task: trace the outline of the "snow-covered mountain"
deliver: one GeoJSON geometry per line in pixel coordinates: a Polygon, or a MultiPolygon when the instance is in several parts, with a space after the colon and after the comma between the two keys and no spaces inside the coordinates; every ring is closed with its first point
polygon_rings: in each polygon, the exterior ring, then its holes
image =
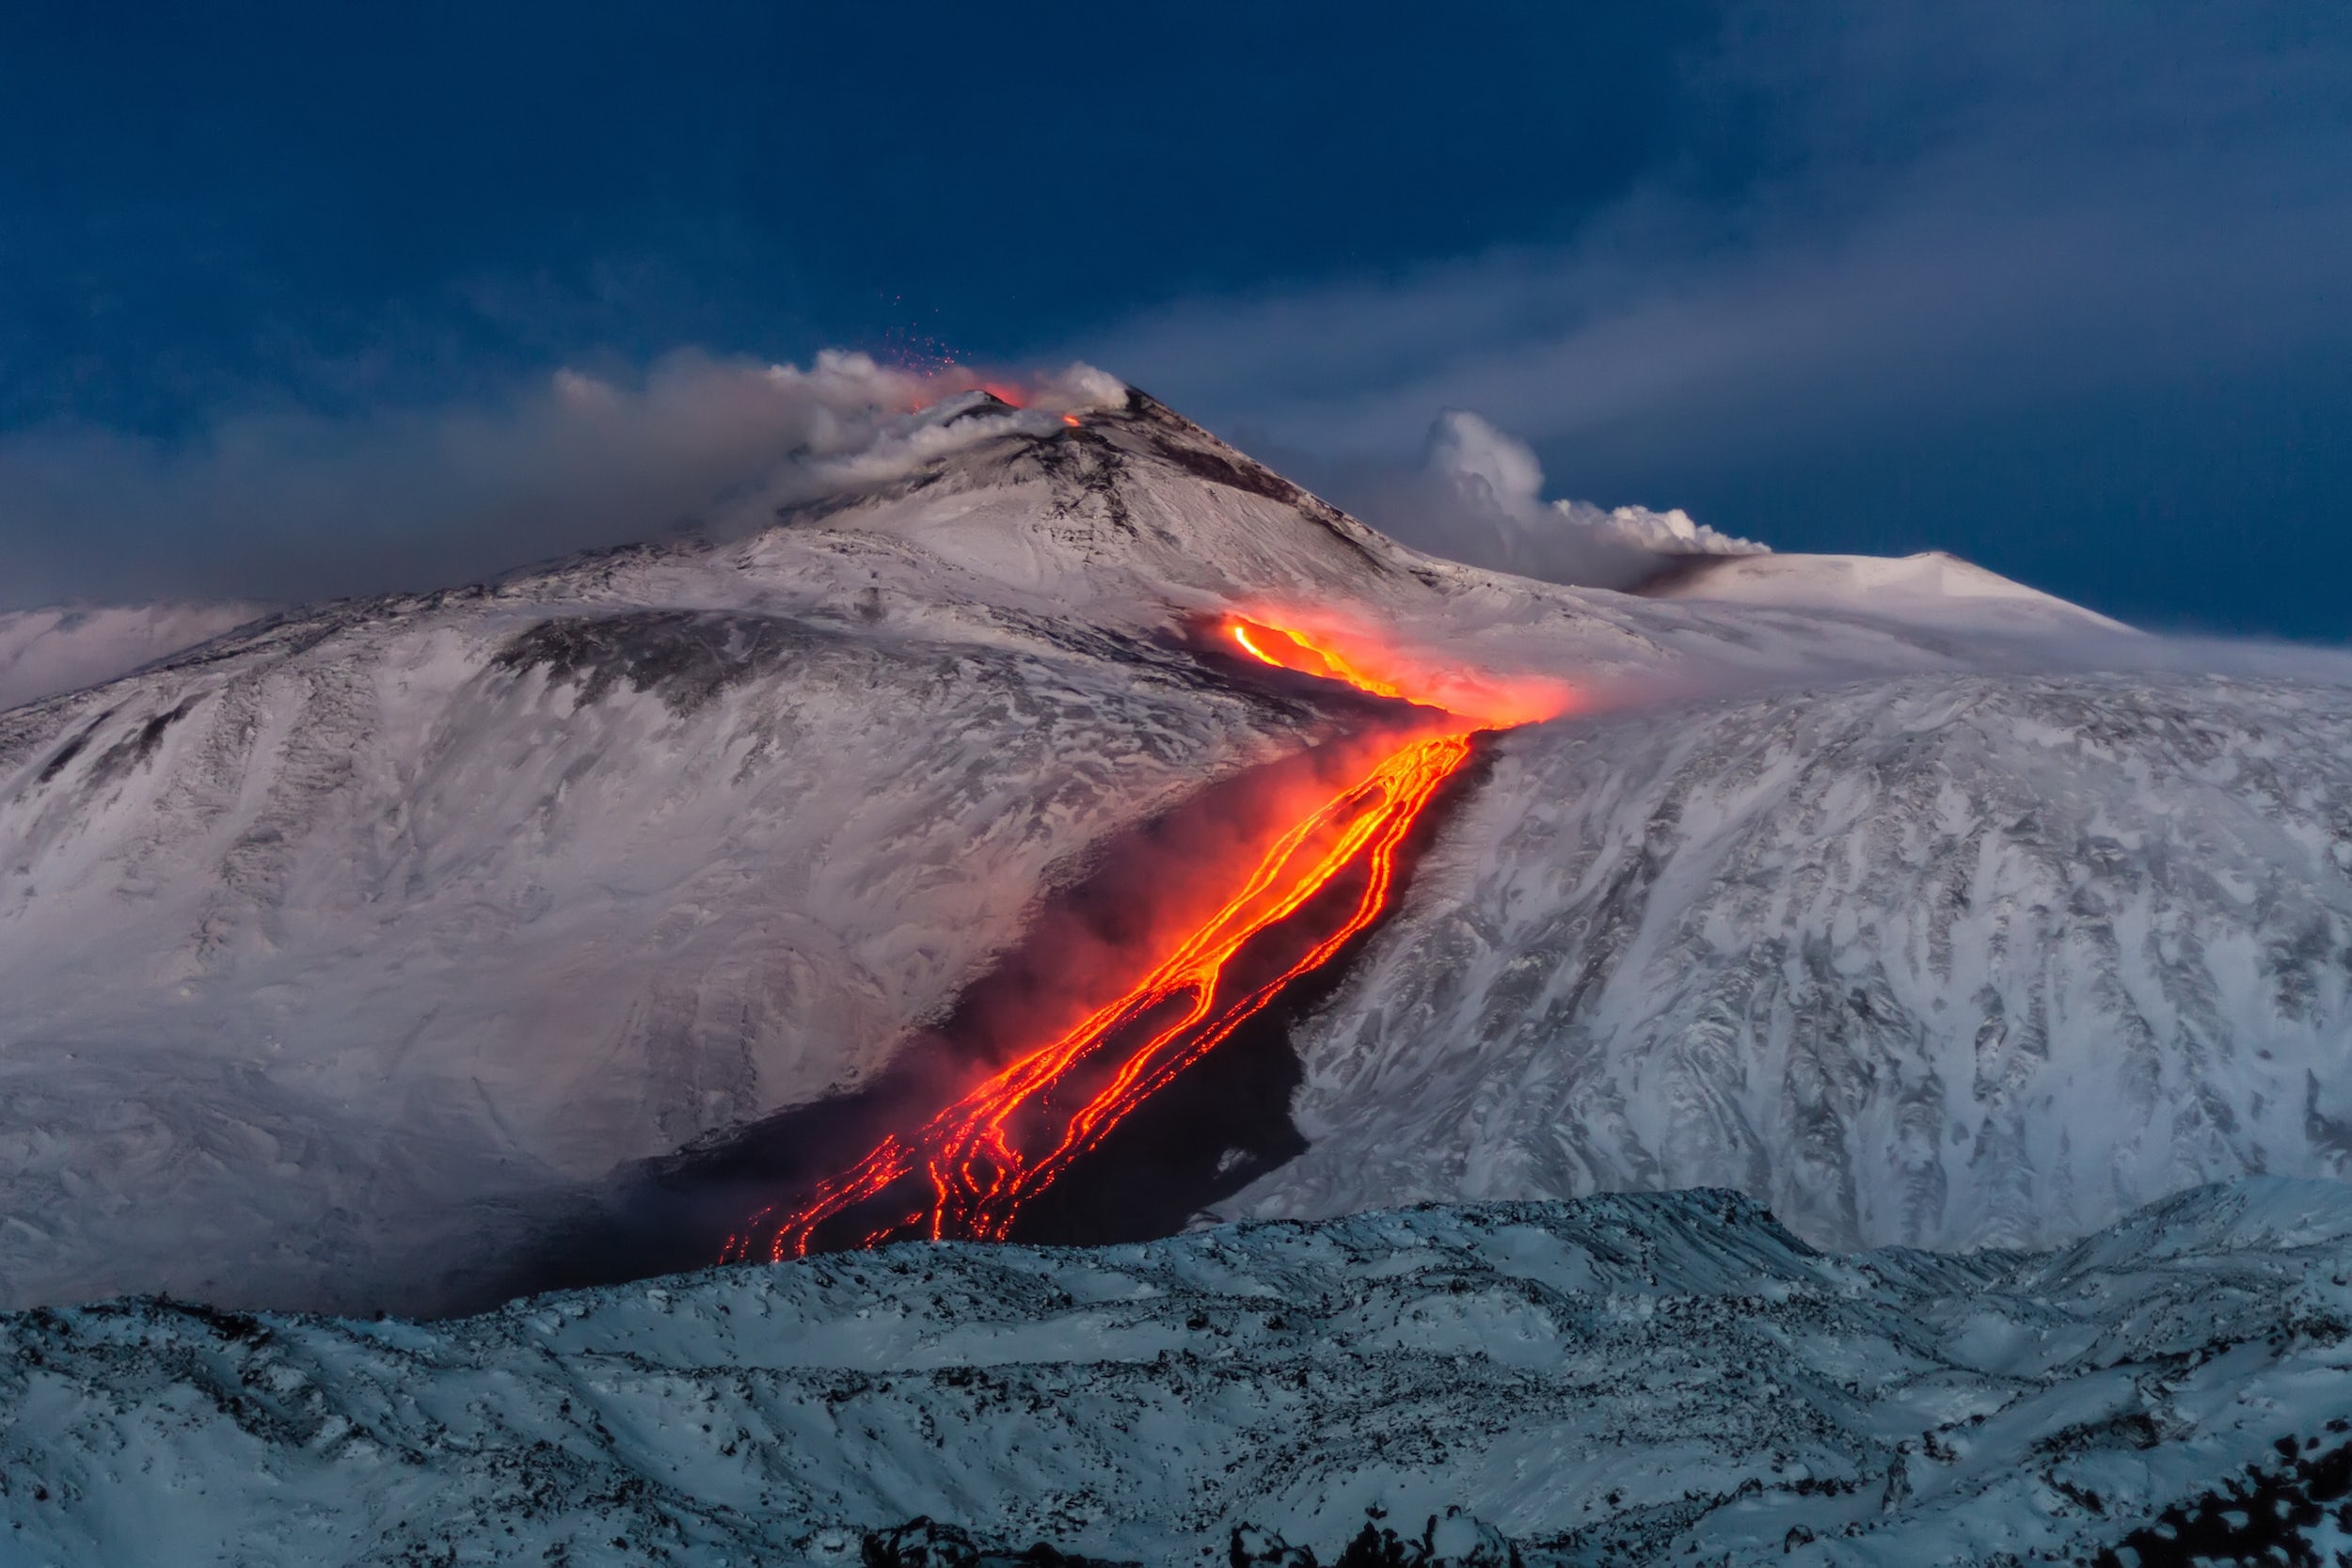
{"type": "Polygon", "coordinates": [[[1186,637],[1203,613],[1276,604],[1409,650],[1422,666],[1565,679],[1582,692],[1577,715],[1502,739],[1494,775],[1442,833],[1408,905],[1306,1044],[1305,1126],[1326,1145],[1248,1196],[1263,1212],[1327,1212],[1428,1193],[1528,1196],[1715,1180],[1784,1202],[1808,1234],[1951,1243],[2069,1234],[2142,1199],[2237,1169],[2320,1170],[2344,1117],[2333,827],[2345,691],[2318,685],[2215,689],[2063,673],[2149,659],[2145,640],[2069,614],[1966,620],[1947,600],[2018,601],[1974,586],[1910,617],[1871,588],[1868,613],[1563,588],[1430,559],[1386,540],[1146,398],[1125,394],[1025,411],[971,393],[907,418],[888,451],[835,460],[771,527],[575,558],[483,587],[281,615],[115,682],[0,713],[0,1298],[19,1306],[153,1289],[230,1305],[429,1310],[469,1298],[551,1212],[630,1164],[871,1079],[1004,952],[1099,847],[1200,789],[1360,721],[1362,709],[1201,655],[1186,637]],[[1967,896],[1954,956],[1908,957],[1920,897],[1967,896]],[[1359,1124],[1387,1129],[1370,1180],[1343,1169],[1359,1124]],[[1885,1030],[1821,999],[1881,988],[1885,1030]],[[2240,978],[2290,953],[2294,992],[2240,978]],[[1925,1192],[1940,1171],[1947,1197],[1883,1198],[1895,1174],[1925,1192]],[[2195,987],[2215,974],[2209,1006],[2138,986],[2195,987]]]}
{"type": "Polygon", "coordinates": [[[1079,427],[966,398],[920,429],[932,454],[744,541],[651,546],[564,562],[485,589],[330,607],[265,623],[138,676],[0,715],[0,1294],[25,1303],[145,1289],[279,1305],[434,1307],[461,1288],[447,1275],[507,1243],[520,1209],[721,1127],[861,1081],[1011,938],[1061,864],[1217,778],[1330,729],[1295,697],[1231,679],[1175,646],[1168,632],[1217,594],[1301,594],[1412,577],[1406,556],[1144,401],[1079,427]]]}
{"type": "Polygon", "coordinates": [[[1237,1528],[1331,1558],[1372,1519],[1416,1539],[1435,1516],[1440,1560],[1495,1568],[1514,1545],[1531,1568],[1603,1563],[2344,1562],[2352,1535],[2352,1188],[2258,1180],[2181,1196],[2065,1251],[2031,1255],[1813,1254],[1739,1196],[1709,1193],[1377,1213],[1317,1225],[1240,1226],[1136,1247],[1079,1250],[918,1244],[521,1301],[489,1316],[432,1325],[234,1313],[148,1301],[0,1316],[0,1560],[54,1565],[564,1562],[572,1564],[856,1562],[863,1534],[929,1515],[1001,1550],[1031,1545],[1154,1565],[1220,1561],[1237,1528]],[[2284,1536],[2306,1556],[2261,1555],[2284,1536]]]}
{"type": "Polygon", "coordinates": [[[263,625],[149,674],[0,718],[0,965],[6,1227],[0,1271],[15,1299],[68,1299],[131,1288],[310,1305],[433,1305],[448,1282],[417,1265],[531,1194],[555,1192],[718,1127],[859,1079],[1011,934],[1057,863],[1222,773],[1298,745],[1313,716],[1140,636],[986,600],[955,565],[897,537],[803,528],[731,547],[685,546],[576,562],[483,591],[336,607],[263,625]]]}

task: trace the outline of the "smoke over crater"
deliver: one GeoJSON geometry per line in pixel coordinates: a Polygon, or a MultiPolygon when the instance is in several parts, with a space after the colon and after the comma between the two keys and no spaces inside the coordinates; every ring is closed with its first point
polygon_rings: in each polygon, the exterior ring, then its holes
{"type": "Polygon", "coordinates": [[[500,398],[341,418],[284,409],[227,415],[190,439],[168,441],[84,426],[46,426],[0,436],[0,610],[68,601],[232,599],[286,602],[453,585],[565,553],[682,531],[744,527],[805,496],[885,480],[947,449],[995,434],[1007,421],[1040,424],[1123,397],[1125,387],[1100,372],[1075,365],[1016,394],[1022,405],[996,418],[948,422],[919,412],[984,384],[978,372],[956,369],[922,373],[884,366],[862,354],[825,351],[805,369],[681,351],[635,376],[608,376],[568,367],[500,398]]]}

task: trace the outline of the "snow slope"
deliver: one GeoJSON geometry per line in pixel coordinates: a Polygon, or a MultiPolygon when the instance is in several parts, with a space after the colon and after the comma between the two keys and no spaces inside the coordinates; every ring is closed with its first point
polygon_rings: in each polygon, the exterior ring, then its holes
{"type": "Polygon", "coordinates": [[[1308,1071],[1295,1114],[1312,1148],[1234,1200],[1233,1213],[1317,1217],[1382,1203],[1722,1185],[1751,1193],[1818,1245],[2042,1245],[2070,1239],[2176,1189],[2245,1172],[2352,1178],[2352,692],[2337,686],[2143,674],[2053,677],[1921,675],[1522,730],[1501,740],[1495,771],[1426,862],[1404,910],[1299,1040],[1308,1071]]]}
{"type": "MultiPolygon", "coordinates": [[[[1243,1523],[1331,1557],[1376,1508],[1409,1535],[1458,1506],[1514,1540],[1529,1563],[1996,1563],[2074,1559],[2128,1539],[2168,1509],[2227,1514],[2232,1479],[2329,1470],[2352,1449],[2352,1189],[2263,1180],[2185,1194],[2061,1253],[1815,1255],[1742,1200],[1720,1192],[1377,1213],[1320,1225],[1245,1226],[1095,1252],[920,1244],[540,1298],[441,1325],[239,1314],[137,1301],[0,1317],[0,1559],[28,1564],[850,1563],[863,1532],[929,1514],[996,1543],[1157,1563],[1215,1562],[1243,1523]]],[[[2309,1544],[2352,1548],[2352,1504],[2339,1494],[2299,1528],[2309,1544]]],[[[2237,1513],[2239,1541],[2273,1523],[2237,1513]]]]}

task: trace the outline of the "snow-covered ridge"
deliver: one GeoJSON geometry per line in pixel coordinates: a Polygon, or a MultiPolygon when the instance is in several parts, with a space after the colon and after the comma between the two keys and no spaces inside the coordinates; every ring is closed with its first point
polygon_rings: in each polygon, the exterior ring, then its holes
{"type": "Polygon", "coordinates": [[[308,1564],[365,1561],[851,1562],[862,1533],[929,1514],[993,1542],[1170,1565],[1221,1560],[1230,1529],[1245,1522],[1330,1557],[1375,1508],[1405,1528],[1460,1506],[1511,1537],[1530,1562],[2008,1563],[2091,1553],[2239,1475],[2352,1443],[2352,1190],[2262,1180],[2183,1195],[2063,1252],[2026,1256],[1816,1255],[1743,1200],[1721,1192],[1378,1213],[1319,1225],[1243,1225],[1141,1246],[1079,1251],[923,1244],[527,1300],[483,1318],[434,1325],[232,1313],[139,1301],[0,1317],[0,1556],[32,1564],[308,1564]]]}

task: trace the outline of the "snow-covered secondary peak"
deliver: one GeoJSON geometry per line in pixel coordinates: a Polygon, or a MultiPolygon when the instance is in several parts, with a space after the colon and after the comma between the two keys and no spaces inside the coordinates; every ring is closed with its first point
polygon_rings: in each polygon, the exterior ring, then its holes
{"type": "Polygon", "coordinates": [[[2199,1560],[2259,1561],[2282,1528],[2307,1547],[2352,1540],[2352,1189],[2258,1180],[2184,1195],[2062,1253],[1817,1255],[1745,1200],[1722,1192],[1370,1213],[1324,1224],[1229,1227],[1141,1246],[1073,1250],[920,1244],[524,1300],[485,1317],[431,1325],[233,1313],[146,1300],[0,1317],[0,1508],[9,1560],[60,1564],[553,1561],[854,1564],[866,1535],[927,1516],[1007,1553],[1032,1546],[1155,1566],[1222,1561],[1232,1541],[1311,1549],[1326,1563],[1371,1520],[1465,1554],[1447,1566],[1565,1568],[1600,1562],[1783,1564],[2176,1561],[2157,1549],[2195,1543],[2199,1560]]]}
{"type": "Polygon", "coordinates": [[[1929,551],[1900,558],[1826,554],[1690,555],[1641,587],[1641,594],[1678,601],[1730,603],[1915,624],[2016,632],[2126,631],[2122,624],[1960,559],[1945,551],[1929,551]]]}

